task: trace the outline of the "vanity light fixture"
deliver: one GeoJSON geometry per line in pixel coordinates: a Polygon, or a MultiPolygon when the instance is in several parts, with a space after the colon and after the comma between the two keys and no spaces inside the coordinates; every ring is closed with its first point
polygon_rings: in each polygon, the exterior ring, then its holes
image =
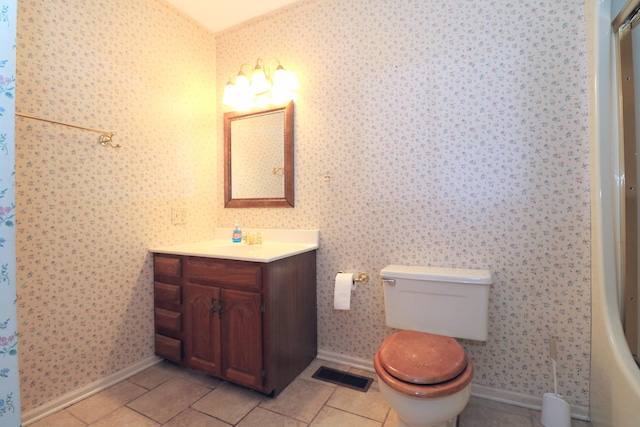
{"type": "Polygon", "coordinates": [[[262,59],[258,58],[251,74],[251,81],[243,70],[249,64],[243,64],[238,71],[231,74],[224,90],[222,103],[237,110],[244,110],[256,107],[265,107],[270,104],[282,104],[294,98],[294,94],[297,87],[297,80],[291,72],[286,71],[277,59],[272,59],[268,68],[262,59]],[[278,65],[273,69],[274,62],[278,65]]]}

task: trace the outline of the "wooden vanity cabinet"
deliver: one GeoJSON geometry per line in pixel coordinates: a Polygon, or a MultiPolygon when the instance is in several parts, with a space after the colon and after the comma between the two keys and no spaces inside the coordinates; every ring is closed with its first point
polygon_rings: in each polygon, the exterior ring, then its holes
{"type": "Polygon", "coordinates": [[[256,292],[246,292],[188,283],[185,287],[185,304],[186,314],[185,331],[188,338],[185,343],[185,363],[192,367],[217,376],[258,389],[262,387],[262,333],[261,294],[256,292]]]}
{"type": "Polygon", "coordinates": [[[154,307],[155,341],[156,354],[167,359],[180,363],[182,359],[183,328],[182,321],[183,317],[181,284],[182,276],[182,258],[156,255],[154,259],[154,307]]]}
{"type": "Polygon", "coordinates": [[[157,355],[232,382],[246,386],[267,394],[278,395],[315,357],[317,352],[316,275],[315,250],[268,263],[260,263],[188,256],[156,254],[154,258],[154,272],[156,351],[157,355]]]}

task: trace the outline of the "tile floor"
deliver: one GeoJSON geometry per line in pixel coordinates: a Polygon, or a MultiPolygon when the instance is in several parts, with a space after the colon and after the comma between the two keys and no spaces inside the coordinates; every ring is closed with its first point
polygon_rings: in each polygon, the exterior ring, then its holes
{"type": "MultiPolygon", "coordinates": [[[[364,393],[313,379],[312,374],[322,365],[375,378],[374,374],[319,360],[315,360],[304,372],[277,397],[272,399],[247,389],[236,386],[164,361],[103,391],[32,424],[33,427],[111,427],[115,426],[138,427],[164,426],[169,427],[322,427],[396,427],[396,416],[382,398],[376,382],[364,393]]],[[[541,427],[539,411],[473,398],[460,417],[459,427],[541,427]]],[[[591,427],[589,422],[573,420],[572,427],[591,427]]]]}

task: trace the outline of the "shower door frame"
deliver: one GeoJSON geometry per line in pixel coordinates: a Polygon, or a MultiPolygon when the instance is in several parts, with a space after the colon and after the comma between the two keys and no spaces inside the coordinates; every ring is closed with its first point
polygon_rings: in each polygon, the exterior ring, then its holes
{"type": "Polygon", "coordinates": [[[622,322],[627,343],[636,363],[640,365],[638,331],[639,315],[638,291],[640,279],[638,275],[639,252],[638,247],[639,238],[638,213],[638,158],[637,154],[640,150],[640,145],[637,139],[636,126],[636,97],[634,75],[632,31],[640,22],[640,0],[630,0],[620,12],[612,24],[618,50],[618,98],[620,114],[619,129],[623,146],[622,154],[623,180],[622,186],[623,192],[621,211],[624,213],[621,219],[622,253],[622,322]]]}

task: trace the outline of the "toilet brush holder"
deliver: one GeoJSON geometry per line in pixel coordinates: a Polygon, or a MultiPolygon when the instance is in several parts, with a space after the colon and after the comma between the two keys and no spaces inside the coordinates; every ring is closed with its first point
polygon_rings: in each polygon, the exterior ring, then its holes
{"type": "Polygon", "coordinates": [[[562,396],[556,393],[545,393],[543,397],[541,422],[544,427],[571,427],[570,405],[562,398],[562,396]]]}
{"type": "Polygon", "coordinates": [[[557,351],[555,337],[549,336],[550,350],[550,356],[552,365],[554,388],[554,393],[545,393],[543,396],[541,422],[544,427],[571,427],[570,405],[563,399],[561,395],[557,393],[557,365],[556,361],[557,357],[557,351]]]}

